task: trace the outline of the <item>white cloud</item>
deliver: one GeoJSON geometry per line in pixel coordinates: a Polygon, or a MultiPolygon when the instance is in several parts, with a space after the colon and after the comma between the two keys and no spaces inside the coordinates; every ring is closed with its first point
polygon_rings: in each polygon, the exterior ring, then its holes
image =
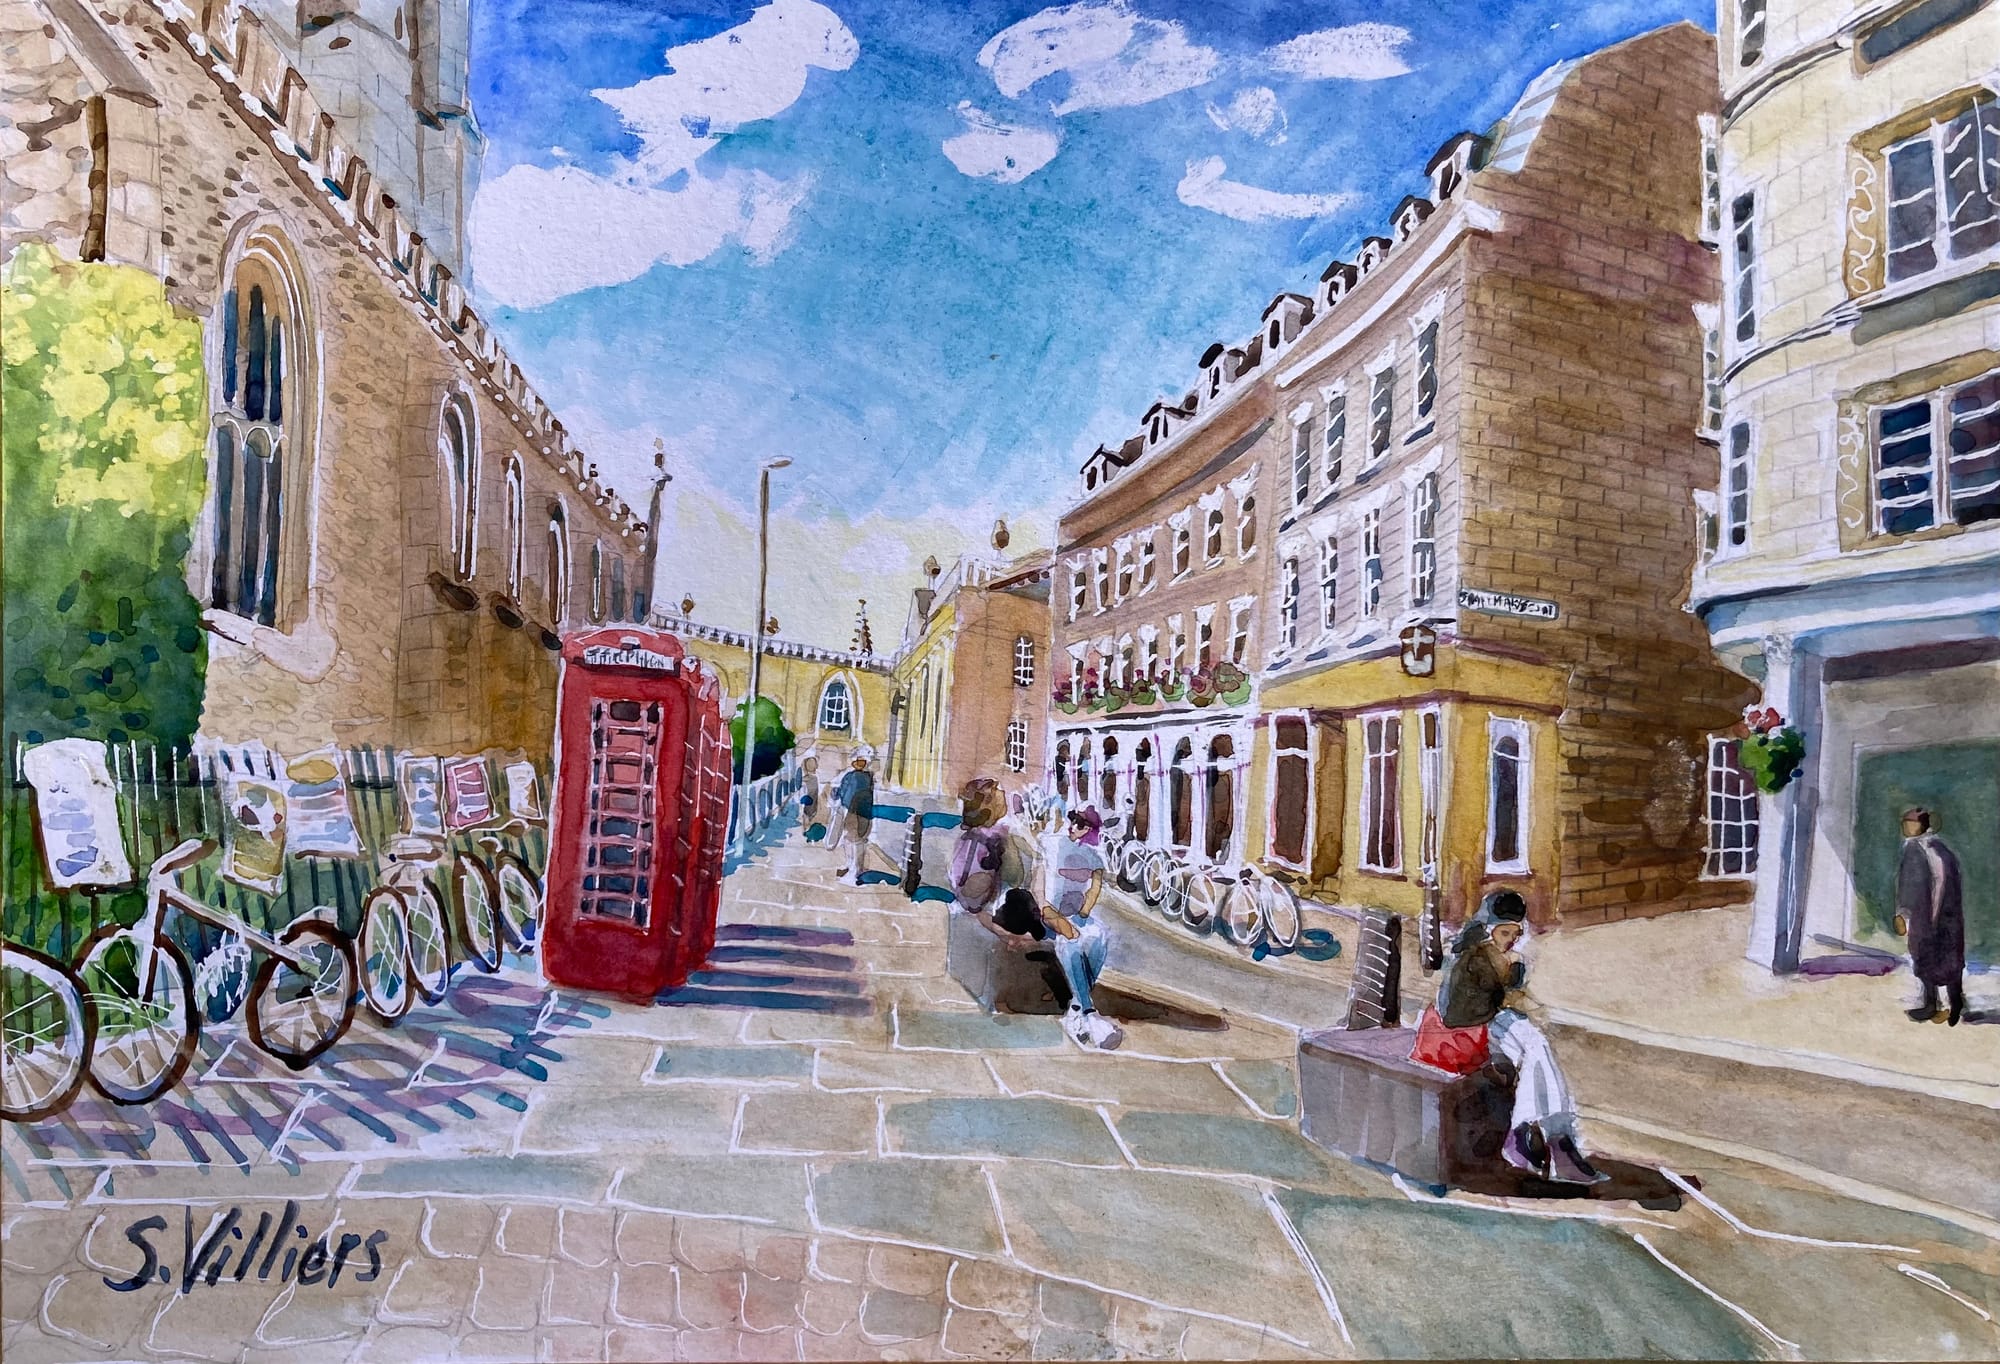
{"type": "Polygon", "coordinates": [[[1264,60],[1274,70],[1307,79],[1372,81],[1407,74],[1410,70],[1400,52],[1412,37],[1407,29],[1385,23],[1362,23],[1302,34],[1265,51],[1264,60]]]}
{"type": "Polygon", "coordinates": [[[734,240],[762,264],[780,251],[793,213],[811,186],[810,175],[786,181],[758,172],[731,171],[711,178],[692,172],[683,188],[670,191],[600,177],[574,167],[546,168],[519,164],[479,189],[469,227],[476,255],[476,276],[481,290],[506,305],[534,308],[581,290],[633,281],[659,263],[682,266],[701,261],[734,240]]]}
{"type": "Polygon", "coordinates": [[[851,67],[860,49],[855,38],[833,11],[813,0],[772,0],[735,28],[667,51],[668,73],[625,88],[596,90],[592,93],[618,111],[625,125],[642,140],[636,167],[655,183],[691,166],[718,143],[720,135],[784,112],[802,95],[810,68],[841,71],[851,67]]]}
{"type": "Polygon", "coordinates": [[[1011,184],[1023,180],[1054,158],[1060,148],[1060,139],[1054,131],[1002,123],[966,101],[961,101],[957,109],[966,129],[942,143],[943,152],[963,175],[1011,184]]]}
{"type": "Polygon", "coordinates": [[[1274,91],[1265,86],[1254,86],[1238,91],[1225,107],[1211,102],[1206,105],[1206,113],[1215,126],[1224,131],[1237,131],[1271,145],[1278,145],[1287,140],[1288,119],[1274,91]]]}
{"type": "Polygon", "coordinates": [[[1177,186],[1177,194],[1182,203],[1246,222],[1327,217],[1355,202],[1356,195],[1343,192],[1315,194],[1283,193],[1224,179],[1227,166],[1221,157],[1212,157],[1187,163],[1186,173],[1177,186]]]}
{"type": "Polygon", "coordinates": [[[1088,109],[1136,106],[1208,82],[1220,66],[1215,50],[1190,43],[1180,23],[1141,18],[1122,0],[1084,0],[1080,3],[1046,9],[999,32],[981,49],[977,60],[991,72],[999,92],[1014,99],[1048,76],[1067,72],[1070,84],[1065,98],[1051,106],[1057,116],[1088,109]]]}

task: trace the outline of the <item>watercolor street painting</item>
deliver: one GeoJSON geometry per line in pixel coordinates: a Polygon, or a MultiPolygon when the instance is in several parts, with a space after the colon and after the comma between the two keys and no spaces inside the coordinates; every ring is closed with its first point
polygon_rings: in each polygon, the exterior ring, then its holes
{"type": "Polygon", "coordinates": [[[0,1354],[12,1361],[254,1361],[1467,1358],[2000,1359],[2000,5],[1987,0],[1221,0],[352,0],[0,0],[0,360],[4,360],[4,734],[0,734],[0,1354]]]}

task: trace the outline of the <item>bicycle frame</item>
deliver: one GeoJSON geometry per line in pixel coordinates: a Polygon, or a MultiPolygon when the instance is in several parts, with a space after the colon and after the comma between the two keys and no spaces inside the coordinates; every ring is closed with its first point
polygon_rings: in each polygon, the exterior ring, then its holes
{"type": "Polygon", "coordinates": [[[151,949],[162,929],[166,910],[169,905],[194,918],[231,931],[260,950],[298,969],[306,965],[303,955],[250,926],[246,921],[186,893],[178,883],[179,870],[207,856],[214,848],[213,840],[188,840],[156,860],[147,877],[148,908],[131,930],[146,947],[143,971],[139,984],[141,998],[151,999],[157,953],[151,949]]]}

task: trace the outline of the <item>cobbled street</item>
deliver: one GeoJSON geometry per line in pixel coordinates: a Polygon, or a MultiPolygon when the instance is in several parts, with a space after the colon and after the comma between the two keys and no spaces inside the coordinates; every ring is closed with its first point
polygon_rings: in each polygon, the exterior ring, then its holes
{"type": "Polygon", "coordinates": [[[2000,1246],[1945,1223],[1841,1197],[1706,1153],[1606,1138],[1610,1149],[1700,1180],[1704,1195],[1674,1212],[1436,1197],[1320,1151],[1299,1136],[1293,1035],[1236,1019],[1219,1029],[1136,1022],[1116,1054],[1080,1052],[1049,1017],[986,1016],[944,972],[945,906],[833,883],[829,856],[793,841],[728,879],[720,941],[706,971],[653,1008],[544,991],[529,959],[457,983],[446,1006],[418,1010],[391,1030],[364,1022],[320,1064],[296,1075],[275,1069],[224,1028],[167,1101],[127,1110],[82,1096],[63,1118],[5,1130],[5,1354],[8,1361],[211,1358],[216,1340],[247,1340],[242,1359],[345,1360],[1382,1357],[1448,1353],[1742,1357],[2000,1357],[2000,1246]],[[269,1215],[293,1246],[351,1244],[345,1272],[308,1286],[279,1273],[187,1273],[187,1260],[235,1210],[239,1231],[269,1215]]]}

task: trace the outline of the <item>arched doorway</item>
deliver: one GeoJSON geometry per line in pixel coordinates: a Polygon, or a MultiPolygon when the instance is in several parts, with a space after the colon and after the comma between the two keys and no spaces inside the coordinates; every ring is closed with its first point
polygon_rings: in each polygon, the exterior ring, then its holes
{"type": "Polygon", "coordinates": [[[1151,823],[1153,743],[1149,738],[1137,744],[1134,754],[1133,827],[1134,836],[1143,843],[1151,839],[1151,823]]]}
{"type": "Polygon", "coordinates": [[[1066,738],[1059,742],[1056,750],[1053,773],[1053,780],[1056,793],[1059,798],[1067,799],[1071,748],[1070,741],[1066,738]]]}
{"type": "Polygon", "coordinates": [[[1205,771],[1206,799],[1206,854],[1212,860],[1219,861],[1226,856],[1231,846],[1234,830],[1234,741],[1229,735],[1218,735],[1209,746],[1205,771]]]}
{"type": "Polygon", "coordinates": [[[1118,812],[1118,774],[1116,760],[1119,753],[1119,745],[1115,737],[1107,736],[1103,742],[1100,776],[1100,791],[1102,798],[1101,814],[1108,820],[1118,812]]]}
{"type": "Polygon", "coordinates": [[[1169,772],[1170,841],[1177,850],[1187,851],[1193,840],[1192,777],[1189,771],[1193,752],[1191,741],[1183,737],[1173,749],[1169,772]]]}

